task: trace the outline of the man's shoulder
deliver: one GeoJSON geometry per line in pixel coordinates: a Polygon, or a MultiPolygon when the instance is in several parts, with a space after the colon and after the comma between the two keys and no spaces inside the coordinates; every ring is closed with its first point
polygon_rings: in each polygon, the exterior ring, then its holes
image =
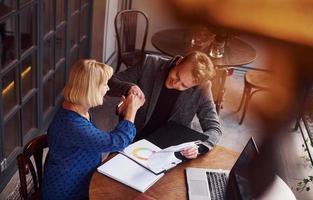
{"type": "Polygon", "coordinates": [[[211,86],[211,82],[206,82],[208,83],[202,84],[197,86],[192,89],[192,93],[191,91],[190,94],[192,97],[193,98],[197,99],[210,98],[212,97],[211,86]]]}
{"type": "Polygon", "coordinates": [[[161,55],[155,54],[147,54],[145,58],[144,65],[147,66],[152,67],[150,66],[158,67],[164,64],[165,63],[169,63],[171,59],[171,58],[161,55]]]}
{"type": "Polygon", "coordinates": [[[147,53],[145,57],[145,59],[150,60],[154,60],[163,61],[165,62],[171,60],[172,58],[168,56],[161,54],[151,53],[147,53]]]}
{"type": "Polygon", "coordinates": [[[168,67],[180,57],[182,56],[180,56],[170,57],[165,55],[159,54],[146,54],[145,60],[144,63],[144,67],[147,69],[153,69],[151,68],[158,69],[163,69],[168,67]]]}

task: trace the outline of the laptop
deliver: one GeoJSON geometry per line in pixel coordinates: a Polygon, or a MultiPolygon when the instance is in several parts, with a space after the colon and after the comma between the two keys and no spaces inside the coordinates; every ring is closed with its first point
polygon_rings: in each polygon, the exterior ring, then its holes
{"type": "Polygon", "coordinates": [[[237,160],[231,171],[227,170],[215,169],[191,168],[186,168],[186,174],[188,190],[188,195],[190,200],[213,200],[236,199],[251,199],[249,193],[248,184],[245,178],[246,174],[245,175],[247,165],[258,153],[257,147],[253,138],[250,138],[248,142],[237,160]]]}

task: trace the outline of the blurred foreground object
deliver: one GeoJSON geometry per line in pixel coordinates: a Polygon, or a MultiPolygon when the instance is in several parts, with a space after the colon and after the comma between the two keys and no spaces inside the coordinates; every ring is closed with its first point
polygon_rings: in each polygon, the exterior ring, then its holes
{"type": "Polygon", "coordinates": [[[231,29],[247,32],[254,34],[261,35],[298,44],[308,45],[313,46],[313,11],[313,1],[307,0],[255,0],[252,2],[248,0],[228,0],[224,1],[216,0],[168,0],[175,14],[190,22],[197,22],[207,24],[220,26],[231,29]]]}
{"type": "Polygon", "coordinates": [[[249,165],[250,183],[252,192],[255,197],[260,196],[272,182],[278,169],[276,164],[277,160],[276,154],[277,145],[283,138],[287,137],[286,130],[295,123],[296,117],[303,112],[306,108],[303,103],[303,92],[308,88],[312,88],[313,78],[313,1],[303,0],[268,0],[266,1],[256,0],[252,2],[247,0],[229,0],[225,1],[213,0],[169,0],[168,2],[173,10],[173,14],[181,20],[193,25],[198,24],[205,25],[210,28],[224,29],[228,31],[233,31],[240,33],[249,34],[259,40],[267,41],[270,47],[266,52],[270,57],[264,61],[265,65],[271,67],[273,78],[272,84],[268,91],[267,95],[253,105],[255,115],[259,123],[256,132],[259,133],[262,140],[259,145],[260,155],[256,160],[249,165]]]}

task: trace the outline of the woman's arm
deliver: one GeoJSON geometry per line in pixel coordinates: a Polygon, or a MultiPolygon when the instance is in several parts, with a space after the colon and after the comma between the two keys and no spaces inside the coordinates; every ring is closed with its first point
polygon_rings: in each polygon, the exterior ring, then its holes
{"type": "Polygon", "coordinates": [[[120,121],[116,128],[110,132],[106,132],[96,128],[92,123],[81,118],[74,119],[72,125],[66,127],[70,129],[72,128],[76,131],[68,130],[68,132],[72,132],[73,138],[73,145],[77,145],[78,147],[83,148],[94,151],[103,152],[117,151],[122,149],[129,145],[132,141],[136,133],[136,129],[134,123],[135,117],[137,110],[144,104],[144,100],[133,94],[129,94],[124,101],[124,105],[123,108],[125,113],[123,117],[124,120],[120,121]]]}
{"type": "Polygon", "coordinates": [[[71,129],[72,133],[68,139],[72,144],[72,145],[77,147],[82,148],[88,151],[104,152],[108,152],[117,151],[121,150],[130,144],[135,136],[136,132],[136,128],[132,122],[125,120],[120,121],[118,125],[115,128],[115,129],[109,132],[103,131],[97,128],[91,123],[84,121],[79,120],[79,123],[75,122],[72,127],[68,126],[67,128],[71,129]]]}

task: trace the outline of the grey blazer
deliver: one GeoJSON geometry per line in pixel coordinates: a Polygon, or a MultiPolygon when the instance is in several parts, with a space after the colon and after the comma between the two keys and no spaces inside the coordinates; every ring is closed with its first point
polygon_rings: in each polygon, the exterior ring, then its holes
{"type": "MultiPolygon", "coordinates": [[[[148,54],[145,58],[143,65],[129,68],[126,70],[112,76],[108,84],[110,88],[107,95],[116,96],[127,95],[129,88],[134,85],[138,85],[145,95],[146,102],[138,111],[136,116],[135,123],[137,130],[139,133],[148,122],[153,112],[155,107],[164,82],[166,80],[170,66],[174,65],[178,57],[170,59],[157,55],[148,54]]],[[[210,137],[206,142],[210,149],[217,143],[222,134],[220,127],[219,119],[216,110],[211,91],[211,83],[209,83],[205,86],[197,86],[181,92],[172,110],[169,121],[174,121],[190,128],[193,117],[197,114],[203,133],[210,137]]]]}

